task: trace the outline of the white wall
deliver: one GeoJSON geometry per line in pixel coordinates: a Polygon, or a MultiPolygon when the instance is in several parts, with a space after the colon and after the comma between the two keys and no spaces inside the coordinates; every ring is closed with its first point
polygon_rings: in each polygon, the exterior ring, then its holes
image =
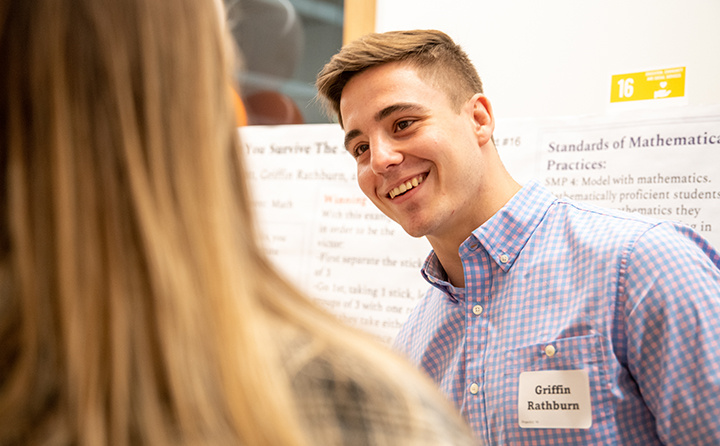
{"type": "Polygon", "coordinates": [[[720,1],[700,0],[671,1],[607,0],[496,1],[474,0],[377,0],[377,31],[423,28],[434,28],[446,32],[465,48],[478,69],[498,118],[541,117],[603,114],[614,109],[609,106],[611,75],[682,66],[687,67],[685,101],[644,101],[639,107],[666,107],[680,105],[720,104],[720,1]]]}

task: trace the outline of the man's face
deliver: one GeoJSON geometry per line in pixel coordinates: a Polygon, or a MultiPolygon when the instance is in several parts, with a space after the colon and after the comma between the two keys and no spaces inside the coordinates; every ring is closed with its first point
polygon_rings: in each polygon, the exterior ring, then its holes
{"type": "Polygon", "coordinates": [[[344,88],[340,103],[346,137],[346,148],[356,159],[359,186],[368,198],[387,216],[398,223],[412,236],[435,238],[466,236],[483,222],[478,219],[485,157],[479,147],[485,142],[477,136],[479,127],[477,107],[486,104],[477,100],[478,94],[461,106],[460,110],[452,106],[445,92],[432,85],[431,81],[419,77],[415,69],[406,64],[394,62],[369,69],[353,77],[344,88]]]}

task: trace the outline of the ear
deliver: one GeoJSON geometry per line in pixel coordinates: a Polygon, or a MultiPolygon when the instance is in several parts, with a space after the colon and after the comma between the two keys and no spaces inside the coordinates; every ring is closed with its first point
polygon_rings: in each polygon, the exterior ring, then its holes
{"type": "Polygon", "coordinates": [[[477,140],[480,147],[484,146],[492,139],[495,123],[491,104],[488,98],[484,94],[477,93],[470,99],[468,104],[471,108],[472,123],[477,140]]]}

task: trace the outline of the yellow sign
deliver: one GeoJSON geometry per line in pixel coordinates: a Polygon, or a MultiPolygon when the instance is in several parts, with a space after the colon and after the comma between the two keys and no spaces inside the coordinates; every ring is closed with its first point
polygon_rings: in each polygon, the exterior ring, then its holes
{"type": "Polygon", "coordinates": [[[658,70],[616,75],[612,75],[611,98],[611,103],[655,99],[660,99],[676,97],[683,97],[685,88],[685,67],[673,68],[658,70]]]}

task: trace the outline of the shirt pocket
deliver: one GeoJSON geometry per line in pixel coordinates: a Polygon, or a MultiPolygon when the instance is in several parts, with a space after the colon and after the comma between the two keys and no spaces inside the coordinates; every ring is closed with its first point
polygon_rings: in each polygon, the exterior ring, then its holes
{"type": "MultiPolygon", "coordinates": [[[[506,402],[504,407],[503,428],[509,439],[518,440],[526,439],[551,438],[557,434],[558,429],[542,429],[520,428],[518,424],[518,401],[519,377],[522,372],[558,370],[586,370],[588,374],[592,412],[592,424],[590,429],[574,429],[573,439],[584,443],[602,440],[607,432],[607,423],[612,417],[612,398],[606,360],[608,340],[598,334],[560,339],[521,347],[507,351],[505,358],[503,393],[502,399],[506,402]]],[[[569,429],[560,429],[567,432],[569,429]]]]}

